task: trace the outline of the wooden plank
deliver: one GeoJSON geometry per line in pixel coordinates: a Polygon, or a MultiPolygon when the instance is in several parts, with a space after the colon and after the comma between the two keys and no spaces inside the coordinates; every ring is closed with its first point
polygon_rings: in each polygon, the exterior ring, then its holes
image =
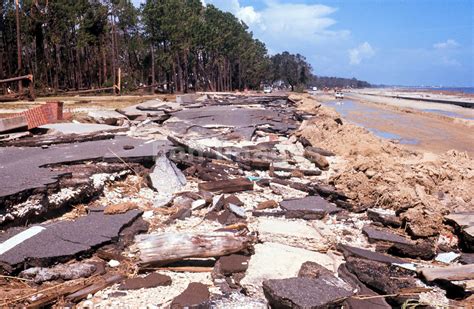
{"type": "Polygon", "coordinates": [[[423,276],[428,281],[433,281],[438,279],[451,281],[472,280],[474,279],[474,264],[468,264],[470,265],[450,266],[446,267],[428,268],[422,268],[420,271],[423,276]]]}
{"type": "Polygon", "coordinates": [[[253,190],[253,182],[246,178],[238,178],[236,179],[232,179],[215,181],[205,182],[198,185],[199,190],[211,192],[230,193],[253,190]]]}

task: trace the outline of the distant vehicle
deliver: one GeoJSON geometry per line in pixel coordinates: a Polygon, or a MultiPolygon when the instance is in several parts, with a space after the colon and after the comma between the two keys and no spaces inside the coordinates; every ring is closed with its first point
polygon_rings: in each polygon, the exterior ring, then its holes
{"type": "Polygon", "coordinates": [[[317,91],[319,89],[316,87],[312,87],[312,88],[313,91],[317,91]]]}
{"type": "Polygon", "coordinates": [[[267,94],[272,93],[273,89],[271,86],[265,86],[263,90],[265,94],[267,94]]]}
{"type": "Polygon", "coordinates": [[[344,99],[344,93],[340,91],[336,91],[335,94],[335,99],[344,99]]]}

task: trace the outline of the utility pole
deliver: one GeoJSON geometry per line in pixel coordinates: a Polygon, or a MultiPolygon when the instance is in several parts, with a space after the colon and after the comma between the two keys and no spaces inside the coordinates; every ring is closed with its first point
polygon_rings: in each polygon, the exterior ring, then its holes
{"type": "MultiPolygon", "coordinates": [[[[15,0],[16,8],[16,24],[17,40],[17,44],[18,74],[21,75],[22,73],[22,65],[21,48],[20,29],[19,10],[19,0],[15,0]]],[[[19,90],[18,88],[20,95],[22,92],[22,82],[20,79],[18,86],[19,90]]]]}

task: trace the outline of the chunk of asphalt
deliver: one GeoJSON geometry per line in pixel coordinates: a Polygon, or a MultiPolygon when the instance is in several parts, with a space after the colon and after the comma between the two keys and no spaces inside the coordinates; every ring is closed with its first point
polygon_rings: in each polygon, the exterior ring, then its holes
{"type": "Polygon", "coordinates": [[[153,273],[143,277],[126,279],[119,287],[119,290],[135,290],[143,288],[151,288],[159,286],[167,286],[171,285],[172,279],[168,276],[157,273],[153,273]]]}
{"type": "Polygon", "coordinates": [[[207,286],[201,283],[192,282],[188,286],[182,293],[173,299],[170,306],[172,308],[205,308],[205,306],[208,302],[210,298],[209,290],[207,286]]]}
{"type": "Polygon", "coordinates": [[[338,250],[341,251],[346,259],[349,257],[356,257],[364,259],[383,263],[388,264],[396,263],[399,264],[403,264],[407,262],[405,260],[388,255],[360,248],[340,244],[338,246],[338,250]]]}
{"type": "Polygon", "coordinates": [[[263,282],[263,288],[265,296],[272,308],[324,308],[337,305],[344,301],[348,297],[353,295],[352,291],[329,282],[323,278],[319,279],[315,279],[306,277],[300,278],[293,278],[269,280],[263,282]]]}
{"type": "Polygon", "coordinates": [[[124,227],[128,226],[143,213],[138,210],[133,210],[126,213],[114,215],[106,215],[101,211],[91,211],[87,216],[81,217],[73,221],[62,221],[43,226],[45,229],[40,233],[18,244],[6,252],[0,255],[0,267],[9,272],[10,272],[21,266],[39,266],[43,267],[48,266],[56,262],[66,261],[73,257],[90,251],[119,238],[119,234],[124,227]]]}
{"type": "Polygon", "coordinates": [[[236,254],[221,257],[216,263],[215,266],[215,271],[224,275],[230,275],[236,273],[244,272],[247,270],[250,257],[236,254]]]}
{"type": "Polygon", "coordinates": [[[281,208],[286,210],[285,217],[290,218],[299,218],[308,220],[321,219],[328,214],[333,214],[342,210],[335,206],[319,196],[309,196],[299,199],[295,199],[285,200],[280,203],[281,208]]]}

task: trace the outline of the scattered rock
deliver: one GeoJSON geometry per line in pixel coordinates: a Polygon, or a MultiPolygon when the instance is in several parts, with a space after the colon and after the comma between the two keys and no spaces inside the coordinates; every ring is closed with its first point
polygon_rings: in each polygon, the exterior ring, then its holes
{"type": "Polygon", "coordinates": [[[244,204],[239,198],[232,194],[232,195],[227,196],[225,199],[225,203],[228,204],[233,204],[237,206],[244,206],[244,204]]]}
{"type": "Polygon", "coordinates": [[[89,118],[97,123],[101,124],[114,125],[122,125],[126,122],[127,118],[126,116],[115,111],[109,110],[99,110],[95,111],[89,111],[88,114],[88,118],[89,118]]]}
{"type": "Polygon", "coordinates": [[[303,263],[298,273],[298,277],[300,277],[319,278],[321,276],[334,276],[332,272],[326,268],[315,262],[311,262],[309,261],[304,263],[303,263]]]}
{"type": "Polygon", "coordinates": [[[322,198],[318,196],[309,196],[302,199],[285,200],[280,203],[281,207],[286,211],[285,216],[288,218],[300,218],[308,220],[312,220],[321,219],[328,214],[333,214],[339,212],[341,209],[333,205],[322,198]]]}
{"type": "Polygon", "coordinates": [[[257,205],[256,209],[259,210],[269,209],[278,208],[279,204],[276,201],[272,200],[268,200],[268,201],[261,202],[257,205]]]}
{"type": "Polygon", "coordinates": [[[207,286],[201,283],[192,282],[188,286],[181,294],[174,298],[170,305],[171,308],[203,308],[209,300],[210,294],[207,286]]]}
{"type": "Polygon", "coordinates": [[[369,242],[373,243],[379,241],[383,241],[391,243],[396,243],[408,245],[413,244],[410,240],[405,238],[405,237],[399,235],[391,232],[391,231],[383,229],[379,229],[369,226],[364,226],[362,230],[362,231],[367,237],[369,241],[369,242]]]}
{"type": "Polygon", "coordinates": [[[329,163],[325,157],[318,153],[312,151],[307,148],[306,148],[304,152],[304,157],[306,158],[313,163],[319,168],[322,170],[327,170],[329,167],[329,163]]]}
{"type": "Polygon", "coordinates": [[[143,288],[150,288],[160,286],[167,286],[171,285],[172,281],[170,277],[168,276],[156,273],[152,273],[142,278],[134,278],[126,279],[119,287],[120,290],[135,290],[143,288]]]}
{"type": "Polygon", "coordinates": [[[386,251],[390,254],[402,257],[415,258],[420,258],[424,260],[430,260],[434,258],[436,254],[435,242],[429,239],[420,239],[415,242],[405,243],[395,243],[386,251]]]}
{"type": "Polygon", "coordinates": [[[323,156],[329,156],[327,157],[335,156],[335,153],[324,149],[319,147],[310,146],[305,148],[307,149],[305,150],[311,151],[311,152],[319,154],[323,156]]]}
{"type": "Polygon", "coordinates": [[[270,186],[270,187],[274,193],[280,195],[285,199],[292,199],[303,198],[307,196],[308,194],[309,193],[305,192],[286,186],[272,182],[271,181],[270,186]]]}
{"type": "Polygon", "coordinates": [[[125,213],[130,210],[136,209],[139,207],[136,203],[128,201],[124,201],[126,202],[123,202],[106,206],[104,210],[104,214],[109,214],[107,215],[114,214],[120,214],[125,213]]]}
{"type": "Polygon", "coordinates": [[[452,266],[429,268],[421,268],[420,272],[425,279],[430,282],[437,280],[457,281],[466,280],[474,280],[474,264],[469,264],[467,265],[452,266]]]}
{"type": "Polygon", "coordinates": [[[474,264],[474,253],[462,253],[460,257],[459,262],[462,264],[474,264]]]}
{"type": "Polygon", "coordinates": [[[243,209],[243,208],[233,204],[228,204],[228,208],[232,213],[241,218],[246,218],[245,209],[243,209]]]}

